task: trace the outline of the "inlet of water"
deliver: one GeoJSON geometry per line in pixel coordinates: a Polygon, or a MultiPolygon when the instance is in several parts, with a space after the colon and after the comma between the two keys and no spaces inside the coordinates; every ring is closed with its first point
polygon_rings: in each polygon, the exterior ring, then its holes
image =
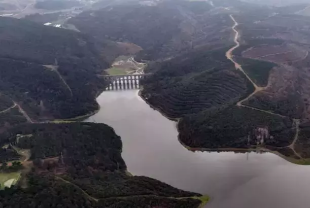
{"type": "Polygon", "coordinates": [[[217,208],[308,208],[310,203],[310,167],[292,164],[273,154],[269,153],[260,154],[252,153],[246,154],[230,152],[219,153],[215,152],[191,152],[184,148],[179,142],[177,138],[178,133],[174,122],[167,119],[147,105],[137,94],[138,90],[130,90],[126,91],[110,91],[102,93],[97,100],[101,107],[100,112],[86,120],[90,122],[105,123],[113,127],[117,134],[121,136],[123,144],[123,151],[122,155],[131,173],[135,175],[143,175],[157,179],[178,188],[210,195],[212,201],[205,207],[217,208]]]}

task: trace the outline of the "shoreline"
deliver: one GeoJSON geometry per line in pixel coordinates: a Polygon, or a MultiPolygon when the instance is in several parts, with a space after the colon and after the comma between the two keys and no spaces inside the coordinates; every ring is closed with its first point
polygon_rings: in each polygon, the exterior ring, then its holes
{"type": "Polygon", "coordinates": [[[182,118],[172,118],[166,115],[165,114],[162,110],[156,107],[150,103],[142,96],[142,92],[143,88],[138,91],[138,96],[148,105],[153,109],[159,112],[161,115],[170,120],[176,122],[176,127],[179,135],[178,136],[178,140],[181,145],[189,151],[196,152],[213,152],[217,151],[222,152],[232,152],[239,151],[250,152],[261,151],[274,154],[291,163],[298,165],[310,165],[310,158],[308,159],[301,159],[299,160],[292,157],[288,157],[284,155],[277,151],[271,150],[268,149],[263,147],[251,148],[195,148],[188,146],[181,141],[180,138],[180,130],[178,127],[178,125],[182,118]]]}
{"type": "MultiPolygon", "coordinates": [[[[170,120],[176,122],[176,126],[178,133],[178,140],[182,146],[183,146],[188,150],[193,152],[198,151],[204,152],[205,151],[241,151],[248,152],[259,151],[268,152],[276,155],[282,158],[291,163],[301,165],[310,165],[310,158],[303,158],[297,159],[291,156],[286,156],[282,154],[278,151],[269,149],[265,147],[259,147],[259,146],[252,148],[193,148],[186,145],[181,141],[179,123],[183,118],[172,118],[166,115],[163,110],[153,105],[146,99],[142,96],[143,86],[138,94],[145,102],[147,104],[153,109],[161,113],[161,115],[170,120]]],[[[244,71],[242,68],[242,66],[233,59],[233,54],[234,50],[240,47],[240,43],[238,39],[240,35],[236,28],[239,25],[232,15],[230,15],[231,20],[233,20],[234,24],[232,27],[232,29],[235,33],[234,39],[235,45],[226,52],[226,58],[234,64],[236,69],[240,71],[247,79],[251,83],[254,88],[254,92],[250,93],[247,97],[237,102],[235,106],[241,107],[245,107],[241,104],[250,98],[251,96],[264,89],[264,88],[257,86],[252,80],[244,71]]],[[[298,156],[294,149],[293,150],[297,156],[298,156]]],[[[272,112],[268,114],[273,114],[272,112]]]]}
{"type": "Polygon", "coordinates": [[[84,122],[82,121],[94,115],[99,112],[101,108],[99,104],[98,103],[98,108],[96,110],[92,111],[87,114],[79,116],[73,118],[63,119],[59,119],[48,121],[46,122],[49,123],[59,123],[74,122],[84,122]]]}
{"type": "MultiPolygon", "coordinates": [[[[142,96],[142,92],[143,88],[139,90],[138,91],[138,96],[150,107],[158,112],[164,117],[171,121],[176,122],[176,128],[179,134],[178,126],[179,121],[180,123],[181,118],[172,118],[167,116],[163,111],[158,108],[157,108],[151,104],[142,96]]],[[[203,193],[201,197],[191,197],[193,198],[201,201],[201,204],[196,208],[203,208],[210,200],[211,199],[209,195],[204,194],[203,193]]],[[[187,148],[179,139],[179,136],[178,139],[181,145],[187,148]]]]}
{"type": "Polygon", "coordinates": [[[142,94],[143,88],[139,90],[138,93],[138,95],[141,99],[142,97],[142,100],[154,110],[158,111],[160,114],[169,120],[173,121],[178,123],[181,119],[182,118],[173,118],[168,116],[160,109],[156,107],[149,102],[148,101],[148,100],[143,97],[142,94]]]}
{"type": "Polygon", "coordinates": [[[57,123],[74,122],[79,122],[84,120],[94,115],[100,111],[101,107],[99,103],[97,102],[97,98],[106,90],[103,90],[101,91],[97,93],[96,92],[95,101],[97,105],[97,106],[96,110],[92,111],[89,112],[89,113],[82,115],[71,118],[65,119],[58,119],[47,121],[47,123],[57,123]]]}

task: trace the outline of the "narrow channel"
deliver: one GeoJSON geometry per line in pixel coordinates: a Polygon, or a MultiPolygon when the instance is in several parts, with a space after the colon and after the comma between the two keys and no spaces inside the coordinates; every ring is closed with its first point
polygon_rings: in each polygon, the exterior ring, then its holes
{"type": "Polygon", "coordinates": [[[154,178],[181,189],[211,195],[211,202],[206,205],[207,208],[273,208],[277,207],[286,208],[298,207],[303,208],[305,204],[309,204],[310,181],[307,177],[310,173],[309,167],[292,164],[271,153],[244,153],[224,152],[220,153],[214,152],[190,152],[180,144],[177,137],[176,123],[167,119],[144,102],[138,95],[138,90],[129,90],[125,91],[105,91],[96,99],[102,109],[96,114],[85,121],[90,122],[105,123],[113,127],[117,134],[121,136],[123,144],[123,151],[122,155],[131,173],[135,175],[142,175],[154,178]]]}

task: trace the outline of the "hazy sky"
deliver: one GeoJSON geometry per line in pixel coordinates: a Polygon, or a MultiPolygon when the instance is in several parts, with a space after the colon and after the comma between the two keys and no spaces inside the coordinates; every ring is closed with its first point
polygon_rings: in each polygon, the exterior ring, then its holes
{"type": "Polygon", "coordinates": [[[274,5],[279,6],[283,6],[291,4],[304,3],[309,3],[310,5],[310,0],[242,0],[244,1],[256,3],[261,4],[274,5]]]}

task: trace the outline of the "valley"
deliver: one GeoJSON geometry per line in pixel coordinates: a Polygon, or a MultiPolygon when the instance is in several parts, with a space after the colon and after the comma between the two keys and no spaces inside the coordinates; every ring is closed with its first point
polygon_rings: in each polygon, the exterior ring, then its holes
{"type": "Polygon", "coordinates": [[[0,7],[0,107],[0,207],[10,207],[15,203],[40,207],[114,207],[186,208],[211,207],[216,208],[279,207],[286,208],[303,206],[307,200],[301,192],[307,192],[307,181],[297,190],[291,189],[308,173],[307,166],[310,162],[309,140],[310,136],[309,77],[310,50],[308,4],[280,5],[275,1],[267,2],[278,6],[266,6],[264,2],[257,4],[253,1],[225,0],[203,1],[169,0],[96,1],[50,0],[12,2],[1,0],[0,7]],[[269,187],[273,182],[280,190],[269,187]],[[257,191],[262,192],[261,197],[255,198],[257,191]],[[290,180],[297,175],[301,176],[295,181],[290,180]],[[13,203],[12,197],[19,199],[13,203]],[[279,200],[277,193],[284,199],[279,200]]]}

